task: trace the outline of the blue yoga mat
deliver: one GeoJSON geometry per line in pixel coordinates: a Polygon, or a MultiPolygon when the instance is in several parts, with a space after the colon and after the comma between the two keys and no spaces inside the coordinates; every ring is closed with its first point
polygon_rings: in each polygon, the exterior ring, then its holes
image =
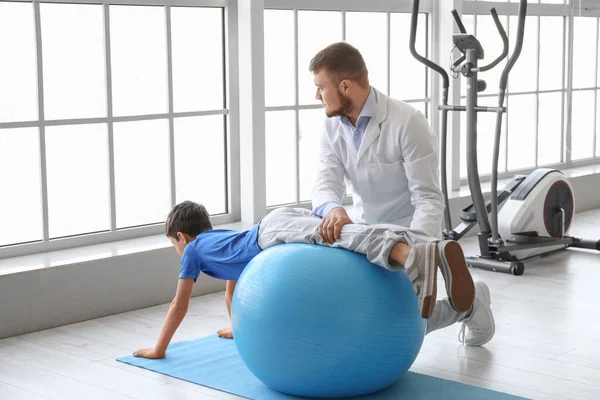
{"type": "MultiPolygon", "coordinates": [[[[194,383],[247,398],[265,400],[296,399],[300,398],[279,393],[268,388],[257,379],[245,366],[239,356],[233,340],[222,339],[215,335],[191,341],[174,343],[169,346],[167,356],[160,360],[152,360],[128,356],[117,359],[119,361],[194,383]]],[[[388,400],[407,399],[415,400],[419,399],[494,400],[514,400],[523,398],[503,393],[415,373],[407,372],[396,384],[381,392],[368,396],[359,397],[362,399],[388,400]]]]}

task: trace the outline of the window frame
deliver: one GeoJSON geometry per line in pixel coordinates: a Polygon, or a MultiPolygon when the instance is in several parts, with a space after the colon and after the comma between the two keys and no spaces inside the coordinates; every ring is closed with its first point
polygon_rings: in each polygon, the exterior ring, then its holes
{"type": "MultiPolygon", "coordinates": [[[[346,40],[346,12],[377,12],[386,14],[387,28],[387,88],[381,88],[389,94],[391,87],[391,13],[412,13],[412,1],[406,0],[401,1],[381,0],[370,1],[367,5],[361,0],[264,0],[264,10],[284,10],[293,11],[294,17],[294,75],[295,83],[294,104],[283,106],[265,106],[265,113],[276,111],[294,111],[295,117],[295,147],[294,151],[295,161],[295,201],[289,203],[270,205],[265,205],[265,213],[282,206],[291,206],[312,209],[311,200],[300,200],[300,157],[299,153],[300,125],[300,111],[306,110],[323,109],[321,104],[300,104],[299,96],[298,45],[298,11],[331,11],[340,12],[342,20],[342,40],[346,40]]],[[[427,80],[425,84],[425,97],[416,99],[404,99],[409,103],[424,103],[426,107],[426,117],[431,118],[432,126],[436,126],[438,119],[437,112],[431,111],[438,106],[439,99],[431,94],[440,93],[437,89],[437,78],[428,68],[426,72],[427,80]]],[[[418,12],[426,14],[426,27],[421,27],[426,33],[425,45],[429,57],[436,57],[435,53],[433,35],[434,28],[432,22],[435,18],[434,7],[435,0],[421,0],[418,12]]],[[[342,201],[343,205],[353,204],[351,195],[346,195],[342,201]]]]}
{"type": "Polygon", "coordinates": [[[158,119],[167,119],[169,124],[170,199],[173,206],[176,202],[174,123],[176,118],[197,116],[222,115],[224,120],[223,137],[225,141],[225,187],[226,213],[211,216],[213,224],[224,224],[239,220],[240,209],[239,180],[239,157],[235,156],[239,149],[239,128],[237,112],[239,97],[237,82],[238,61],[236,47],[231,45],[231,40],[237,38],[235,7],[231,7],[229,0],[79,0],[75,1],[55,0],[10,0],[16,3],[28,3],[33,7],[35,36],[37,79],[37,97],[38,119],[29,121],[0,122],[0,129],[34,127],[39,129],[42,220],[43,233],[42,239],[30,242],[9,244],[0,246],[0,259],[99,244],[115,241],[138,238],[146,236],[164,234],[164,222],[145,224],[140,226],[117,228],[116,213],[115,166],[113,130],[114,123],[158,119]],[[44,114],[44,94],[41,20],[40,5],[44,3],[55,3],[85,5],[98,5],[102,7],[103,19],[104,51],[107,103],[106,117],[46,120],[44,114]],[[110,228],[105,231],[84,233],[65,237],[51,238],[49,232],[48,187],[46,165],[45,132],[46,127],[96,123],[107,124],[109,170],[110,228]],[[166,35],[167,80],[168,84],[168,109],[167,113],[114,117],[112,107],[112,90],[110,32],[110,7],[115,5],[144,6],[154,6],[164,8],[166,35]],[[224,79],[223,108],[219,109],[188,112],[173,112],[173,66],[171,32],[171,7],[222,8],[223,56],[223,75],[224,79]]]}
{"type": "MultiPolygon", "coordinates": [[[[551,16],[565,17],[563,39],[563,88],[554,90],[539,90],[540,47],[538,43],[536,61],[537,65],[536,90],[511,92],[508,87],[505,104],[510,111],[510,95],[536,94],[536,116],[535,166],[508,170],[508,153],[509,145],[505,146],[505,171],[498,173],[498,179],[508,179],[518,174],[528,174],[538,168],[568,169],[595,165],[600,162],[600,155],[596,150],[597,132],[594,136],[593,142],[594,152],[592,157],[578,160],[572,160],[570,151],[572,139],[572,97],[574,91],[585,90],[594,90],[595,103],[594,126],[598,127],[597,115],[599,85],[596,78],[596,87],[573,89],[572,73],[573,69],[573,41],[574,17],[596,17],[596,52],[598,51],[598,39],[600,11],[600,6],[591,9],[594,0],[585,0],[579,9],[579,0],[565,0],[565,4],[544,4],[528,3],[528,18],[534,17],[538,19],[538,38],[540,31],[540,17],[551,16]],[[563,93],[561,149],[561,161],[555,163],[538,166],[539,107],[539,93],[563,93]]],[[[518,3],[464,0],[458,0],[461,2],[462,14],[476,15],[488,15],[491,8],[495,8],[500,16],[518,16],[518,3]]],[[[469,184],[466,176],[461,176],[459,167],[458,185],[453,185],[455,190],[460,186],[469,184]]],[[[482,174],[480,178],[481,182],[489,182],[492,174],[482,174]]],[[[482,95],[481,98],[498,99],[493,95],[482,95]]],[[[596,76],[598,73],[598,54],[596,53],[596,76]]],[[[461,100],[465,97],[461,94],[461,100]]]]}

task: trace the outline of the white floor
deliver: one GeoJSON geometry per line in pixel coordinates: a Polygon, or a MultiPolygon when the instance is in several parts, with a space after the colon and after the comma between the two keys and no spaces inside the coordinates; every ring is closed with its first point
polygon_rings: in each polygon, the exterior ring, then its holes
{"type": "MultiPolygon", "coordinates": [[[[429,335],[412,369],[417,372],[536,399],[600,399],[600,317],[600,285],[600,254],[577,250],[570,250],[530,262],[524,275],[519,277],[477,270],[472,271],[475,278],[487,281],[492,291],[492,307],[496,314],[497,333],[493,341],[483,348],[467,348],[460,345],[457,339],[460,324],[429,335]]],[[[119,363],[113,360],[139,348],[153,346],[160,330],[168,308],[167,304],[151,308],[71,325],[0,341],[0,399],[185,399],[233,399],[238,397],[119,363]]],[[[193,298],[191,310],[173,340],[187,340],[210,334],[228,325],[223,293],[193,298]]],[[[572,234],[589,238],[600,237],[600,210],[577,215],[572,234]]],[[[467,252],[476,250],[473,238],[462,242],[467,252]]]]}

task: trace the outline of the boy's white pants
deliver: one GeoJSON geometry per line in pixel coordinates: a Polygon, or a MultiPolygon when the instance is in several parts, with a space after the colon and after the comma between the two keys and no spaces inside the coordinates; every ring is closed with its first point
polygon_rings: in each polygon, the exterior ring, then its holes
{"type": "MultiPolygon", "coordinates": [[[[403,267],[389,259],[390,251],[395,244],[401,242],[411,246],[418,243],[433,242],[439,241],[439,239],[427,236],[423,232],[405,227],[388,224],[377,224],[373,225],[361,224],[347,224],[342,227],[340,234],[340,238],[331,245],[325,242],[319,233],[318,228],[322,220],[308,209],[281,207],[270,212],[260,223],[258,235],[258,245],[262,250],[275,245],[289,243],[308,243],[341,248],[364,254],[370,262],[391,270],[396,270],[403,267]]],[[[463,319],[467,313],[457,313],[451,306],[447,299],[437,301],[433,314],[427,321],[427,333],[449,326],[463,319]]]]}

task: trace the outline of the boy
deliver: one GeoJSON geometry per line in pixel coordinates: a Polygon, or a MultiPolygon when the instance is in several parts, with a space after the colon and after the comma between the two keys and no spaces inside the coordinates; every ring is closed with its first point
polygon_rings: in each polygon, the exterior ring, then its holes
{"type": "MultiPolygon", "coordinates": [[[[165,358],[168,344],[187,312],[193,285],[201,272],[218,279],[226,280],[226,302],[228,313],[231,314],[231,303],[237,279],[250,260],[264,249],[279,244],[297,242],[343,248],[364,254],[373,263],[391,270],[405,268],[419,301],[419,310],[422,317],[428,319],[427,333],[462,320],[468,329],[465,342],[470,345],[480,345],[490,340],[494,330],[494,323],[489,304],[489,293],[485,284],[477,282],[477,295],[460,245],[453,241],[442,241],[426,236],[422,232],[392,225],[346,224],[342,229],[338,240],[329,246],[317,232],[321,219],[306,209],[280,208],[273,211],[251,229],[241,232],[213,228],[207,211],[204,206],[188,201],[176,205],[168,215],[165,225],[166,234],[182,258],[177,291],[155,348],[135,351],[134,356],[149,358],[165,358]],[[438,266],[442,273],[449,299],[438,302],[440,308],[431,319],[436,303],[438,266]]],[[[231,329],[224,329],[218,332],[220,337],[232,338],[231,329]]]]}

